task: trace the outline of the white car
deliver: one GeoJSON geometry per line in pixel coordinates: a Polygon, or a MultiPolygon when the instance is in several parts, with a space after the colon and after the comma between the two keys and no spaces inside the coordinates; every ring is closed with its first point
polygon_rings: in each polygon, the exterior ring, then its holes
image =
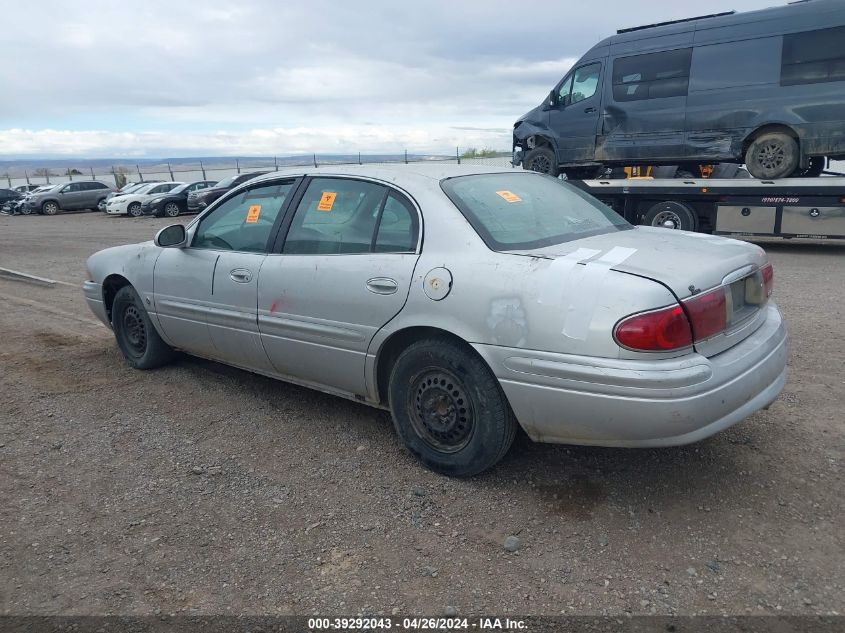
{"type": "Polygon", "coordinates": [[[164,183],[151,183],[138,189],[130,194],[114,197],[106,203],[106,213],[111,214],[122,215],[127,214],[133,217],[141,217],[143,214],[141,209],[142,203],[150,197],[167,193],[173,189],[186,183],[180,182],[168,182],[164,183]]]}

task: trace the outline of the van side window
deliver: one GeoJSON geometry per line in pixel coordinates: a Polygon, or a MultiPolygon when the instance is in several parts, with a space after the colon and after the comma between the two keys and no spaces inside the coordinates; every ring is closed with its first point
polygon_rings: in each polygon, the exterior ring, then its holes
{"type": "Polygon", "coordinates": [[[845,47],[842,42],[845,38],[845,27],[830,28],[784,35],[783,42],[780,84],[783,86],[838,81],[845,81],[845,47]]]}
{"type": "Polygon", "coordinates": [[[578,68],[566,78],[559,90],[559,105],[566,106],[588,99],[594,95],[597,89],[601,67],[601,63],[595,63],[578,68]]]}
{"type": "Polygon", "coordinates": [[[619,102],[687,95],[692,48],[676,50],[617,58],[613,63],[613,90],[614,100],[619,102]]]}

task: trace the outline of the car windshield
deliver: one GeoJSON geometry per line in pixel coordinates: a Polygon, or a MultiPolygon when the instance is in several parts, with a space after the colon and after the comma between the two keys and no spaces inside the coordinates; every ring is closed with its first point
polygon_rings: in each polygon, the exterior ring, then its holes
{"type": "Polygon", "coordinates": [[[490,249],[498,251],[539,248],[593,235],[632,228],[622,217],[596,199],[559,179],[531,172],[515,172],[472,175],[449,178],[441,182],[442,189],[463,214],[490,249]]]}

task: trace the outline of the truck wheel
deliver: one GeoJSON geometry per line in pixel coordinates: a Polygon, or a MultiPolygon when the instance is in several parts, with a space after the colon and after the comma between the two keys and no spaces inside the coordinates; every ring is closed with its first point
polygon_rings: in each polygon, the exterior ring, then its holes
{"type": "Polygon", "coordinates": [[[793,175],[793,177],[798,177],[807,178],[820,176],[825,167],[826,161],[825,157],[811,157],[810,160],[809,165],[805,170],[798,169],[793,175]]]}
{"type": "Polygon", "coordinates": [[[42,213],[46,215],[54,215],[58,212],[59,208],[57,203],[53,201],[46,201],[42,206],[42,213]]]}
{"type": "Polygon", "coordinates": [[[695,231],[697,227],[697,217],[695,212],[690,207],[683,203],[675,201],[666,201],[655,204],[651,207],[642,218],[641,224],[657,227],[689,231],[695,231]]]}
{"type": "Polygon", "coordinates": [[[470,350],[441,338],[429,338],[412,343],[397,359],[392,369],[389,384],[389,403],[397,433],[408,449],[430,469],[451,476],[472,476],[492,467],[505,455],[514,440],[517,423],[499,383],[484,361],[470,350]]]}
{"type": "Polygon", "coordinates": [[[559,174],[559,170],[555,153],[551,148],[545,146],[538,147],[528,152],[523,159],[522,164],[524,169],[546,174],[557,177],[559,174]]]}
{"type": "Polygon", "coordinates": [[[751,175],[759,179],[772,179],[788,177],[794,173],[799,165],[799,151],[798,144],[794,138],[782,132],[770,132],[761,135],[754,139],[746,151],[745,160],[746,166],[751,175]]]}

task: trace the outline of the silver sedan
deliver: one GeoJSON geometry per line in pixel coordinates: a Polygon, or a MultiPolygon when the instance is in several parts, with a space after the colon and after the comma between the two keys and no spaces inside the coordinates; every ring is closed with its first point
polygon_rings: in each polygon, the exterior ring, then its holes
{"type": "Polygon", "coordinates": [[[400,439],[427,467],[451,475],[472,475],[491,467],[507,453],[519,424],[535,441],[607,446],[650,447],[685,444],[710,436],[770,404],[782,389],[786,374],[786,330],[771,296],[774,271],[761,247],[721,237],[630,225],[602,203],[559,180],[529,171],[430,165],[307,168],[270,174],[247,182],[221,198],[188,225],[173,225],[159,231],[153,242],[109,248],[90,257],[84,293],[91,310],[111,329],[130,366],[147,370],[168,363],[178,350],[390,410],[400,439]]]}

